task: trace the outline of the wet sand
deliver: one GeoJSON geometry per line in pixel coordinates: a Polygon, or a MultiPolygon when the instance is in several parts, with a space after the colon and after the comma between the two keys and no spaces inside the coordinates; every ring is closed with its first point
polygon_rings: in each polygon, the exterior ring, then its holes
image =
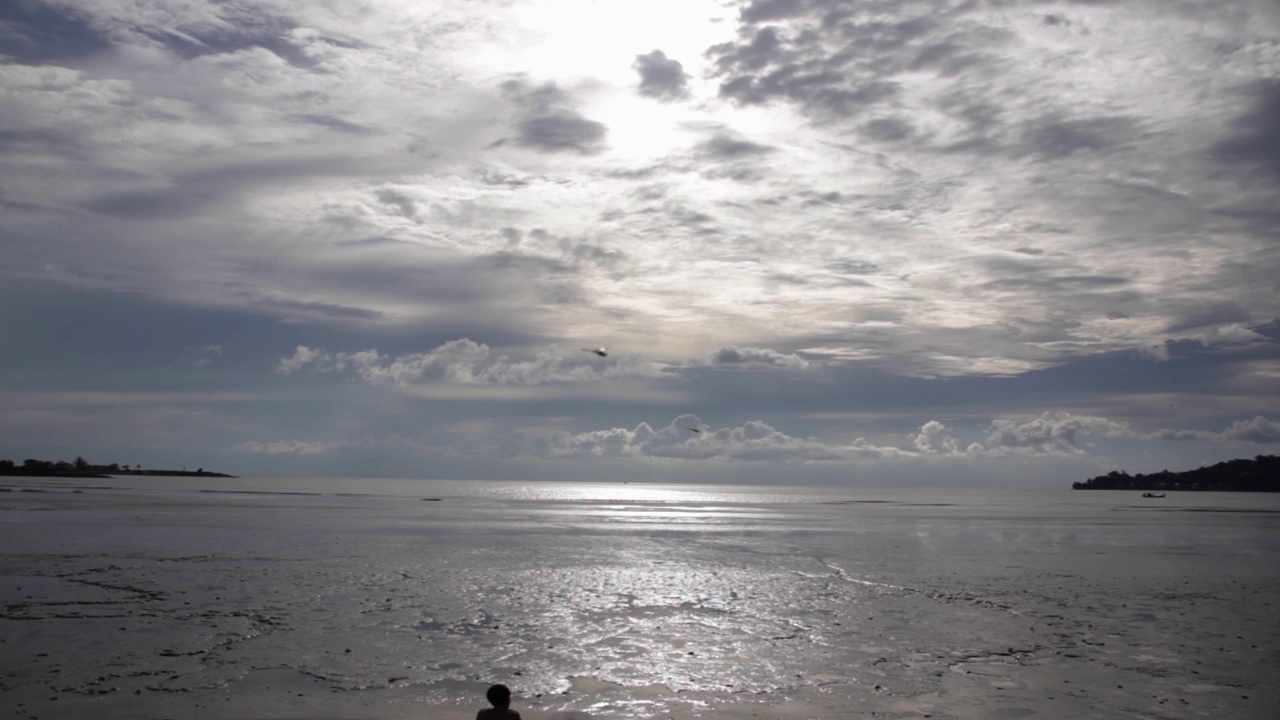
{"type": "Polygon", "coordinates": [[[1277,513],[1271,511],[1191,512],[1175,517],[1125,510],[1073,535],[1073,518],[1025,523],[946,508],[770,507],[538,504],[528,511],[462,497],[427,503],[399,498],[173,492],[33,483],[10,484],[0,496],[0,695],[15,718],[473,718],[491,681],[515,688],[514,706],[528,720],[608,718],[1270,718],[1280,716],[1280,651],[1277,513]]]}

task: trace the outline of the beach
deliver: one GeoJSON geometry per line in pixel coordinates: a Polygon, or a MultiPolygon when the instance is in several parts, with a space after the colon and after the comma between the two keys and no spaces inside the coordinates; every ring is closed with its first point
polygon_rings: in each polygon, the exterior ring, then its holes
{"type": "Polygon", "coordinates": [[[1123,492],[955,490],[463,482],[304,478],[127,478],[100,480],[6,478],[0,489],[0,642],[0,693],[17,718],[473,718],[491,682],[510,685],[515,708],[528,720],[607,718],[1271,718],[1280,714],[1280,498],[1263,494],[1184,493],[1154,500],[1123,492]]]}

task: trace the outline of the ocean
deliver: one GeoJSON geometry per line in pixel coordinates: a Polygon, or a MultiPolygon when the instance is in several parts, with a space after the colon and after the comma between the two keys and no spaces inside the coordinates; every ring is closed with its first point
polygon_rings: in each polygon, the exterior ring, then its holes
{"type": "Polygon", "coordinates": [[[1280,718],[1280,495],[1175,492],[1160,500],[1120,491],[912,489],[294,478],[119,478],[108,479],[0,478],[0,695],[18,718],[472,718],[491,683],[507,683],[525,720],[608,718],[1280,718]]]}

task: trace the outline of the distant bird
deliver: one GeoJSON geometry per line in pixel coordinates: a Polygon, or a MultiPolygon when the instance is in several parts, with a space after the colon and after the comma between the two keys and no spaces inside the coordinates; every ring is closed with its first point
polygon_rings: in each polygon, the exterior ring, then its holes
{"type": "Polygon", "coordinates": [[[583,351],[592,353],[597,355],[601,357],[607,357],[607,348],[602,346],[598,348],[581,348],[583,351]]]}
{"type": "Polygon", "coordinates": [[[702,433],[702,429],[695,427],[686,427],[683,429],[685,429],[692,432],[700,434],[702,433]]]}

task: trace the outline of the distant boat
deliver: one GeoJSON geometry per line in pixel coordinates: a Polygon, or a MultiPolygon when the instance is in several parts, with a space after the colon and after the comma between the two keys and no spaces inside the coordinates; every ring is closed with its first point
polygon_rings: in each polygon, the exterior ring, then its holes
{"type": "Polygon", "coordinates": [[[1163,498],[1167,495],[1163,492],[1144,492],[1142,495],[1143,498],[1163,498]]]}

